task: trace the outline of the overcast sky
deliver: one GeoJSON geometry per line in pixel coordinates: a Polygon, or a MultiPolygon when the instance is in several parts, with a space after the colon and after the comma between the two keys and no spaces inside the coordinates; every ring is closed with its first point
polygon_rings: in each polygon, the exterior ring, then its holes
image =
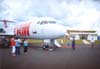
{"type": "MultiPolygon", "coordinates": [[[[40,17],[52,17],[56,19],[57,20],[62,21],[60,22],[68,28],[73,29],[78,29],[78,30],[80,29],[85,30],[83,29],[87,30],[86,29],[96,30],[100,36],[100,1],[98,0],[0,0],[0,19],[5,19],[15,21],[17,23],[24,21],[26,21],[32,18],[37,17],[37,18],[40,17]]],[[[0,27],[4,25],[2,24],[4,23],[0,22],[0,27]]]]}

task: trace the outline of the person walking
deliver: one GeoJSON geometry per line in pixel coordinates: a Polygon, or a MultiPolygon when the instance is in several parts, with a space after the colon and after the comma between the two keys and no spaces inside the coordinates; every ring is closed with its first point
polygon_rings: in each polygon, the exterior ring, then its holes
{"type": "Polygon", "coordinates": [[[15,44],[16,44],[15,39],[16,38],[12,37],[10,42],[12,49],[12,56],[16,56],[15,51],[16,51],[15,44]]]}
{"type": "Polygon", "coordinates": [[[28,42],[25,38],[23,42],[24,48],[24,54],[27,54],[28,50],[29,43],[28,42]]]}
{"type": "Polygon", "coordinates": [[[75,50],[75,37],[73,37],[72,44],[72,49],[75,50]]]}
{"type": "Polygon", "coordinates": [[[95,41],[93,37],[91,40],[91,47],[93,48],[95,45],[95,41]]]}

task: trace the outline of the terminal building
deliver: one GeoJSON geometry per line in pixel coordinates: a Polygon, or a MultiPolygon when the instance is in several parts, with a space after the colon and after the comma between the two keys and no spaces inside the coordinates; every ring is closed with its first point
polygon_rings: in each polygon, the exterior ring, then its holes
{"type": "Polygon", "coordinates": [[[70,39],[72,39],[72,37],[75,37],[76,40],[84,39],[85,40],[91,40],[92,38],[96,40],[97,40],[97,34],[95,30],[67,30],[67,32],[69,35],[70,39]]]}

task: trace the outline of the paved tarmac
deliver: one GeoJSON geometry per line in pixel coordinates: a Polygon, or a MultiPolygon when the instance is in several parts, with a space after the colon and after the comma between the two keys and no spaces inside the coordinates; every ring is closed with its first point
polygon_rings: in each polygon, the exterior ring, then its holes
{"type": "Polygon", "coordinates": [[[23,47],[21,47],[21,54],[16,56],[12,56],[11,53],[11,48],[8,48],[0,49],[0,69],[100,69],[100,47],[98,46],[94,48],[88,47],[85,46],[84,48],[84,45],[80,47],[79,45],[75,50],[73,50],[70,48],[57,48],[56,50],[52,51],[45,51],[41,49],[43,48],[38,47],[36,47],[40,45],[35,46],[37,45],[32,45],[35,47],[30,46],[28,50],[29,50],[27,55],[26,56],[23,52],[23,47]]]}

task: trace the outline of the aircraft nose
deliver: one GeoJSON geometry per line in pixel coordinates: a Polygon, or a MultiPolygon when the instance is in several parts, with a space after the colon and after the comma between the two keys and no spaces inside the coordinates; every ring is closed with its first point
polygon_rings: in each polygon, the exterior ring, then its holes
{"type": "Polygon", "coordinates": [[[66,35],[66,31],[65,27],[61,25],[57,25],[55,28],[56,32],[59,36],[63,36],[66,35]]]}

